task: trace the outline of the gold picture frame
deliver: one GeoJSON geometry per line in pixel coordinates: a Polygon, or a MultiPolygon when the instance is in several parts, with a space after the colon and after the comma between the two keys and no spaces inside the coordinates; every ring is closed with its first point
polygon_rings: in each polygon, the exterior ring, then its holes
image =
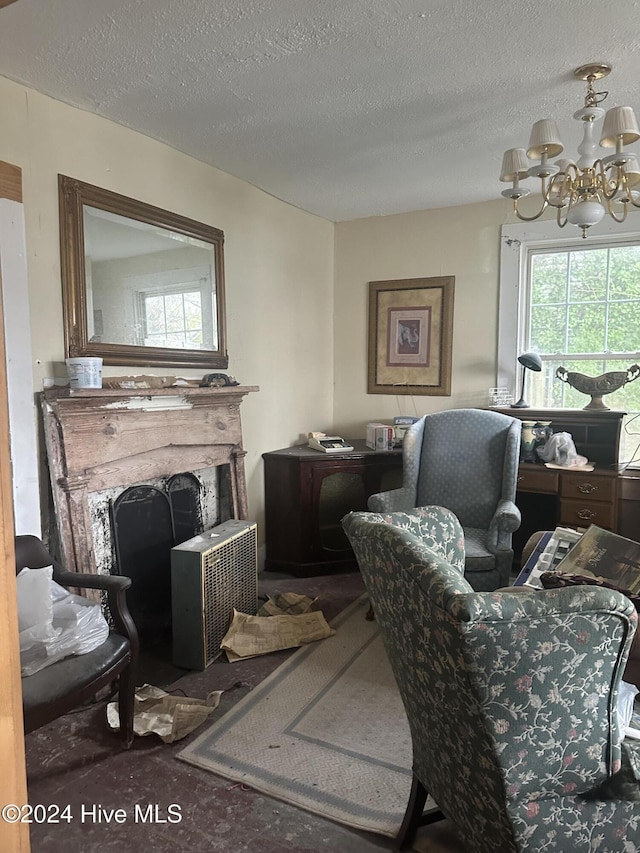
{"type": "Polygon", "coordinates": [[[450,276],[369,282],[368,394],[451,395],[451,374],[455,277],[450,276]]]}

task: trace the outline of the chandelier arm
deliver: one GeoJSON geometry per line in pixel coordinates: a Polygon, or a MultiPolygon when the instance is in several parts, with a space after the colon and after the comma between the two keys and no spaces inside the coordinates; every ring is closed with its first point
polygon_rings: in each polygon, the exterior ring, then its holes
{"type": "Polygon", "coordinates": [[[514,199],[514,211],[516,215],[520,220],[529,222],[538,219],[549,205],[548,201],[543,195],[543,202],[541,207],[539,211],[534,215],[530,216],[526,216],[520,213],[518,207],[518,203],[519,199],[514,199]]]}
{"type": "Polygon", "coordinates": [[[558,173],[552,177],[545,192],[543,187],[543,197],[549,206],[555,209],[560,209],[565,205],[562,200],[565,196],[567,191],[567,185],[566,176],[560,173],[558,173]],[[554,191],[557,196],[558,201],[554,201],[552,198],[554,191]]]}
{"type": "Polygon", "coordinates": [[[613,209],[611,204],[611,200],[606,196],[605,196],[607,212],[612,218],[615,222],[620,223],[624,222],[626,218],[628,210],[628,207],[626,201],[623,205],[623,213],[621,217],[618,217],[613,209]]]}
{"type": "MultiPolygon", "coordinates": [[[[597,168],[597,179],[600,184],[599,191],[603,197],[608,202],[614,199],[616,195],[626,183],[623,172],[619,166],[616,166],[616,179],[614,187],[608,193],[606,188],[610,185],[611,181],[607,176],[603,162],[598,159],[594,164],[594,172],[597,168]]],[[[609,208],[609,212],[613,215],[609,208]]]]}
{"type": "Polygon", "coordinates": [[[563,221],[561,216],[563,208],[557,208],[557,224],[560,228],[564,228],[567,225],[568,221],[566,214],[563,221]]]}

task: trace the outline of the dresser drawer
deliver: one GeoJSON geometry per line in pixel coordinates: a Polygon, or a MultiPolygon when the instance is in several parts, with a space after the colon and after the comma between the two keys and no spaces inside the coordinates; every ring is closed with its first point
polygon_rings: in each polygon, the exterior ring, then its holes
{"type": "Polygon", "coordinates": [[[590,523],[606,529],[614,529],[616,516],[614,503],[606,503],[593,500],[582,500],[560,499],[560,514],[559,525],[564,526],[576,526],[587,527],[590,523]]]}
{"type": "Polygon", "coordinates": [[[519,491],[557,494],[559,486],[559,471],[532,464],[528,465],[520,465],[518,470],[517,487],[519,491]]]}
{"type": "Polygon", "coordinates": [[[589,472],[563,473],[560,479],[560,494],[561,498],[575,499],[581,501],[613,502],[616,497],[616,476],[592,476],[589,472]]]}

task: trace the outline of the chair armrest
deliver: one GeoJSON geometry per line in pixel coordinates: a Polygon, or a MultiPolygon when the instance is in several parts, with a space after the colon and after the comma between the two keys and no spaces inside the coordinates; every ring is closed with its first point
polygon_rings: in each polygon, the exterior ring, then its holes
{"type": "Polygon", "coordinates": [[[374,512],[386,512],[409,511],[415,507],[415,496],[410,489],[403,487],[401,488],[371,495],[368,499],[367,504],[368,509],[374,512]]]}
{"type": "Polygon", "coordinates": [[[519,509],[514,502],[510,500],[502,499],[499,502],[493,517],[490,523],[487,542],[489,547],[494,553],[501,550],[511,550],[511,545],[512,533],[520,527],[521,521],[521,514],[519,509]]]}
{"type": "Polygon", "coordinates": [[[54,568],[53,579],[58,583],[64,586],[73,586],[79,588],[102,590],[108,592],[128,589],[131,585],[131,578],[120,575],[113,575],[81,573],[54,568]]]}
{"type": "Polygon", "coordinates": [[[131,585],[131,580],[128,576],[80,573],[54,568],[53,578],[59,584],[83,589],[93,589],[107,592],[107,604],[117,632],[128,638],[133,656],[137,655],[139,643],[137,629],[129,611],[126,599],[126,591],[131,585]]]}

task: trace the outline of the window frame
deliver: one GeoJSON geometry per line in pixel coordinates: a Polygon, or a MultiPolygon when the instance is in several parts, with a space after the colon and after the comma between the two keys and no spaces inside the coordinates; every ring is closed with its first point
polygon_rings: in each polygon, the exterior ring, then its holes
{"type": "Polygon", "coordinates": [[[632,211],[622,225],[610,219],[590,228],[588,240],[583,240],[575,229],[568,233],[559,228],[555,220],[544,220],[531,223],[505,224],[501,230],[499,293],[498,350],[496,373],[496,386],[512,389],[516,399],[520,373],[517,357],[525,348],[524,338],[528,327],[529,312],[528,283],[530,251],[535,250],[562,250],[611,247],[633,243],[640,243],[640,215],[632,211]]]}

